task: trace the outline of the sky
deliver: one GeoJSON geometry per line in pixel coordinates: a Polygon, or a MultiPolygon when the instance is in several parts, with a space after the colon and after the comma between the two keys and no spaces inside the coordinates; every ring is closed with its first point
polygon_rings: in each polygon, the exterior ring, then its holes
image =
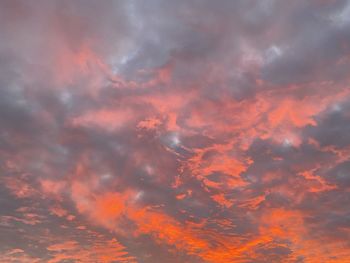
{"type": "Polygon", "coordinates": [[[0,263],[71,263],[75,262],[166,263],[350,263],[350,1],[344,0],[114,0],[56,0],[0,0],[0,263]]]}

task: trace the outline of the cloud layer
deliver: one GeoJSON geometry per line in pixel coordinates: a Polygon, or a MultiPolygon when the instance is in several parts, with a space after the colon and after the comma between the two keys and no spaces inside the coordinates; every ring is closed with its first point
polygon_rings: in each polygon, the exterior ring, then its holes
{"type": "Polygon", "coordinates": [[[166,262],[261,263],[266,262],[315,263],[322,262],[339,263],[350,262],[350,95],[348,70],[350,65],[350,2],[343,0],[278,1],[270,0],[167,1],[163,0],[45,1],[3,0],[0,4],[0,191],[0,262],[166,262]]]}

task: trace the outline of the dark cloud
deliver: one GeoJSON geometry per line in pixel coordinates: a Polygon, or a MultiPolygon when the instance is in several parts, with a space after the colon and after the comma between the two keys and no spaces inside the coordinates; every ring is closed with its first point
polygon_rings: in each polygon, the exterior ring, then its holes
{"type": "Polygon", "coordinates": [[[321,146],[333,146],[339,148],[346,148],[350,143],[348,135],[349,129],[349,117],[350,119],[349,110],[349,104],[347,100],[344,102],[340,102],[336,104],[332,105],[322,114],[316,118],[317,124],[316,126],[307,127],[306,132],[308,135],[320,143],[321,146]]]}

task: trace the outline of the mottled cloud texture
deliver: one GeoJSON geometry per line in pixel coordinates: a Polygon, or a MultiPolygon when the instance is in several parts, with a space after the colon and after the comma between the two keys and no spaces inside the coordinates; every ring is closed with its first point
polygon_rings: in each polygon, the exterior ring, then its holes
{"type": "Polygon", "coordinates": [[[231,263],[345,263],[350,261],[350,3],[344,0],[151,0],[89,1],[0,0],[0,262],[50,262],[231,263]]]}

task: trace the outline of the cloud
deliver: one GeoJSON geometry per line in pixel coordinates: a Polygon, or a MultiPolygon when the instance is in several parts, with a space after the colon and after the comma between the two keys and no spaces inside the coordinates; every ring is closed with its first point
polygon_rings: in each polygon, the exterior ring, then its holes
{"type": "Polygon", "coordinates": [[[0,261],[13,262],[207,262],[349,262],[349,210],[346,202],[349,198],[349,94],[347,69],[349,65],[349,1],[298,0],[292,2],[268,0],[170,1],[151,0],[147,1],[26,1],[1,1],[0,8],[0,29],[2,36],[0,47],[0,261]]]}

